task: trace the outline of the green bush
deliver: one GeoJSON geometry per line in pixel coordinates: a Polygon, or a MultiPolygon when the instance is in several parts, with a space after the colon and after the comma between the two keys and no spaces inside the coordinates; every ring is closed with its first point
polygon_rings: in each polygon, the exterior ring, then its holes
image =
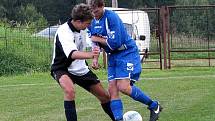
{"type": "Polygon", "coordinates": [[[51,56],[51,52],[52,42],[51,42],[47,39],[46,38],[36,37],[33,35],[27,30],[18,29],[14,28],[7,28],[6,33],[8,33],[6,37],[7,38],[2,38],[0,41],[0,63],[1,67],[0,70],[0,76],[2,75],[17,74],[25,73],[35,71],[48,71],[50,68],[51,56]]]}
{"type": "Polygon", "coordinates": [[[17,49],[11,48],[13,49],[0,49],[0,66],[1,64],[0,72],[0,76],[3,75],[9,75],[25,73],[29,72],[38,71],[45,71],[49,70],[49,62],[46,61],[50,59],[44,58],[43,57],[45,56],[37,56],[32,53],[17,53],[17,49]]]}
{"type": "Polygon", "coordinates": [[[0,77],[1,75],[10,74],[14,74],[21,73],[25,72],[30,71],[29,68],[31,64],[30,65],[30,61],[29,63],[26,58],[22,57],[23,56],[15,55],[17,54],[11,51],[8,51],[4,49],[0,49],[0,66],[1,64],[0,73],[0,77]]]}

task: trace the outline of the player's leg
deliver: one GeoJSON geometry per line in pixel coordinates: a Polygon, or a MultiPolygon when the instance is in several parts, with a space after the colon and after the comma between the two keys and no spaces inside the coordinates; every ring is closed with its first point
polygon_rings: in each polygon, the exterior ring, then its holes
{"type": "Polygon", "coordinates": [[[145,95],[143,91],[134,85],[132,87],[130,84],[130,79],[121,79],[117,81],[117,87],[119,90],[121,92],[126,95],[130,96],[131,98],[144,104],[149,105],[153,103],[153,102],[146,94],[145,95]]]}
{"type": "Polygon", "coordinates": [[[108,80],[109,82],[108,89],[111,99],[111,109],[114,115],[115,119],[115,121],[119,121],[123,119],[123,107],[122,100],[120,98],[119,94],[119,90],[117,88],[117,81],[115,79],[115,68],[116,70],[115,66],[116,67],[113,63],[113,61],[109,60],[108,71],[108,80]]]}
{"type": "MultiPolygon", "coordinates": [[[[147,105],[148,105],[148,109],[150,110],[150,117],[149,121],[157,121],[160,113],[162,111],[162,107],[160,105],[158,101],[153,100],[148,96],[139,88],[133,84],[132,86],[131,84],[131,91],[129,96],[135,100],[147,105]]],[[[137,72],[133,71],[131,73],[131,80],[135,80],[134,81],[138,80],[141,72],[137,72]]],[[[137,68],[136,70],[138,70],[137,68]]]]}
{"type": "Polygon", "coordinates": [[[90,88],[90,92],[97,97],[97,98],[100,102],[103,109],[109,116],[112,120],[113,121],[115,121],[114,118],[112,110],[111,112],[110,103],[110,97],[109,93],[105,90],[101,84],[102,83],[98,83],[96,84],[91,86],[90,88]]]}
{"type": "Polygon", "coordinates": [[[69,73],[68,72],[58,71],[57,72],[53,74],[55,78],[58,82],[62,89],[64,93],[64,103],[65,113],[67,121],[77,121],[77,117],[75,105],[75,90],[73,82],[69,76],[69,73]]]}
{"type": "Polygon", "coordinates": [[[118,88],[120,92],[129,96],[135,100],[143,103],[147,105],[149,105],[153,102],[148,96],[144,94],[142,90],[141,90],[137,87],[133,85],[132,87],[130,84],[130,80],[138,80],[139,77],[141,72],[141,66],[139,62],[141,61],[137,60],[139,61],[131,60],[125,60],[119,59],[117,62],[116,70],[117,88],[118,88]]]}
{"type": "Polygon", "coordinates": [[[159,101],[154,101],[139,88],[137,86],[133,85],[131,87],[131,92],[127,94],[131,97],[131,98],[144,104],[148,105],[148,109],[150,110],[150,120],[148,121],[154,121],[158,120],[158,118],[159,114],[162,109],[162,108],[158,102],[159,101]]]}
{"type": "Polygon", "coordinates": [[[109,83],[108,91],[109,91],[111,98],[111,109],[114,115],[115,119],[115,121],[122,121],[123,119],[123,106],[122,101],[119,95],[119,90],[117,88],[117,81],[115,80],[110,80],[109,83]]]}
{"type": "Polygon", "coordinates": [[[90,92],[95,96],[96,96],[97,99],[102,103],[106,103],[110,101],[110,97],[108,93],[103,87],[100,82],[96,84],[90,86],[90,92]]]}
{"type": "Polygon", "coordinates": [[[117,83],[117,87],[120,91],[121,92],[126,95],[130,96],[131,98],[135,100],[143,103],[147,105],[149,105],[154,102],[150,99],[151,98],[147,96],[141,89],[134,85],[132,87],[130,84],[130,79],[120,79],[122,80],[118,80],[117,83]]]}
{"type": "Polygon", "coordinates": [[[104,89],[102,85],[98,79],[98,77],[91,71],[88,72],[88,73],[82,76],[74,76],[73,74],[73,80],[75,80],[76,84],[80,86],[94,95],[100,102],[103,109],[109,116],[113,121],[114,117],[110,107],[110,97],[108,92],[104,89]]]}
{"type": "Polygon", "coordinates": [[[141,89],[134,85],[130,86],[130,83],[128,79],[123,79],[125,80],[118,80],[117,82],[117,86],[120,91],[121,92],[129,96],[133,99],[142,103],[148,105],[148,109],[150,110],[150,120],[148,121],[156,121],[158,118],[159,114],[162,109],[162,108],[158,102],[159,101],[153,101],[145,94],[144,93],[141,89]]]}
{"type": "Polygon", "coordinates": [[[117,65],[121,65],[116,67],[116,79],[118,79],[117,83],[117,87],[119,90],[121,92],[131,97],[131,98],[144,104],[147,105],[151,112],[150,117],[154,117],[155,120],[149,120],[152,121],[156,121],[161,110],[162,109],[158,107],[160,106],[157,101],[154,101],[148,96],[139,88],[133,84],[134,85],[130,85],[130,80],[134,80],[134,81],[138,80],[141,72],[141,67],[140,63],[136,62],[131,63],[132,61],[128,63],[123,60],[120,60],[117,65]],[[154,112],[159,112],[157,113],[152,113],[154,112]],[[157,111],[154,111],[155,110],[157,111]]]}

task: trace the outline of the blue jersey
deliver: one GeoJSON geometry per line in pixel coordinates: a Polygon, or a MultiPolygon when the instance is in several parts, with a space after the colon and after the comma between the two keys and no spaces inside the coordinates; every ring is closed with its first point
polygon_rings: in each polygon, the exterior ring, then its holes
{"type": "Polygon", "coordinates": [[[141,71],[141,67],[139,53],[138,49],[134,40],[128,34],[125,27],[124,26],[122,21],[116,13],[110,10],[105,10],[103,16],[98,20],[94,19],[91,24],[88,28],[89,32],[89,36],[93,36],[93,35],[102,37],[107,39],[106,40],[107,46],[102,46],[102,47],[108,54],[109,55],[108,60],[108,80],[114,80],[126,78],[130,78],[132,80],[138,80],[141,71]]]}
{"type": "Polygon", "coordinates": [[[104,14],[99,20],[94,19],[91,24],[91,26],[87,29],[90,31],[90,35],[94,35],[102,37],[107,39],[107,41],[106,41],[108,46],[103,47],[107,53],[110,53],[115,52],[120,50],[133,48],[134,50],[132,51],[137,51],[134,49],[137,49],[136,45],[134,41],[128,34],[123,24],[123,23],[119,17],[116,13],[110,10],[106,10],[105,9],[104,14]]]}

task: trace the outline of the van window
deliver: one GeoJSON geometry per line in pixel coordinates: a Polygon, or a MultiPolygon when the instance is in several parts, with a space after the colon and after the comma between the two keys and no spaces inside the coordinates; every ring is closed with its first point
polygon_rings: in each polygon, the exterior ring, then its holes
{"type": "Polygon", "coordinates": [[[126,29],[128,34],[132,37],[133,29],[132,25],[131,24],[123,23],[126,29]]]}
{"type": "Polygon", "coordinates": [[[135,40],[137,39],[138,35],[138,31],[136,25],[129,24],[127,23],[123,23],[126,29],[128,34],[135,40]]]}

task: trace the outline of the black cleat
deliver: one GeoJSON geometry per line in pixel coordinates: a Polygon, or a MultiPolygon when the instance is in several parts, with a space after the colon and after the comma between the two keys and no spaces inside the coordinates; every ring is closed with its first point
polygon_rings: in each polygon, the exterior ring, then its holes
{"type": "Polygon", "coordinates": [[[157,121],[159,117],[159,115],[163,108],[160,106],[159,102],[158,101],[158,106],[154,109],[150,109],[150,117],[149,121],[157,121]]]}

